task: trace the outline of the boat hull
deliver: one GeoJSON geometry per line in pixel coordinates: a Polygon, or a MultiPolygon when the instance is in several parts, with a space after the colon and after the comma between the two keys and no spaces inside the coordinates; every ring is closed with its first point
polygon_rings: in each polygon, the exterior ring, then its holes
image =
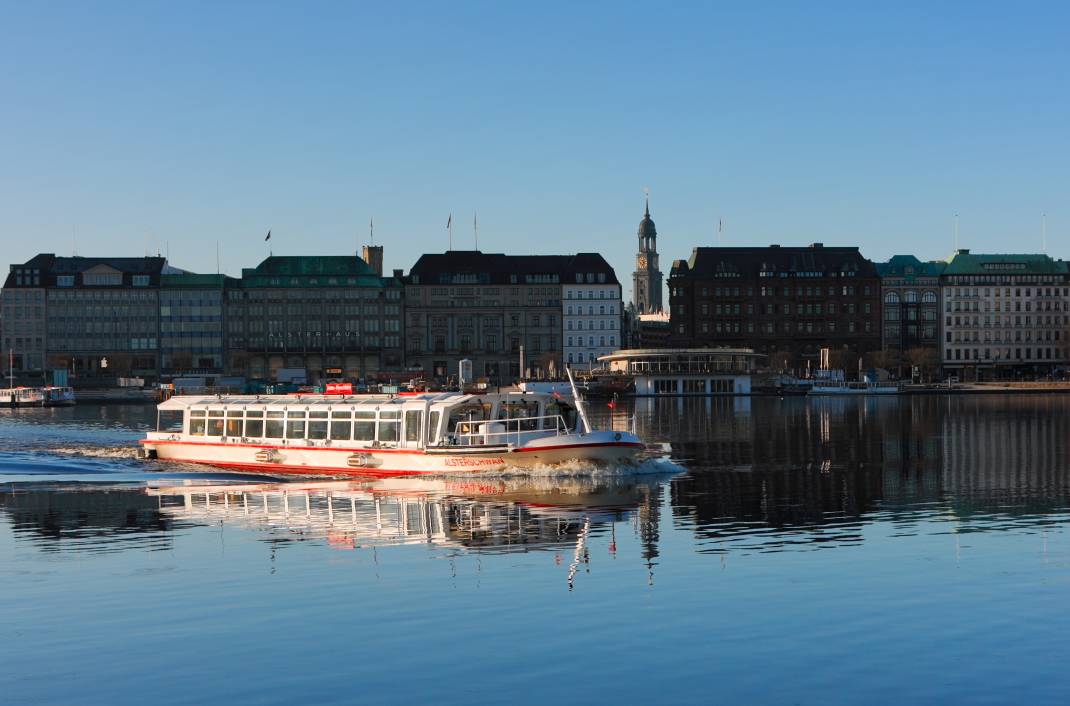
{"type": "Polygon", "coordinates": [[[179,439],[148,439],[140,441],[146,456],[166,461],[202,464],[234,471],[268,475],[341,476],[380,476],[521,471],[573,463],[611,466],[632,463],[643,446],[632,435],[609,432],[595,432],[591,434],[539,439],[538,443],[517,447],[463,448],[441,447],[426,449],[333,447],[329,446],[275,446],[234,441],[190,441],[179,439]]]}

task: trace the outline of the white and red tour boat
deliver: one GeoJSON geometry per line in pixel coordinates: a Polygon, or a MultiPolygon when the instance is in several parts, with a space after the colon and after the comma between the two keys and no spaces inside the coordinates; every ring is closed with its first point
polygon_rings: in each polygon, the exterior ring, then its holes
{"type": "Polygon", "coordinates": [[[450,392],[390,395],[176,396],[158,405],[158,428],[141,441],[143,457],[216,466],[242,472],[269,474],[381,476],[519,470],[577,461],[606,465],[632,462],[643,446],[632,431],[597,431],[590,426],[581,397],[539,392],[509,392],[478,394],[450,392]]]}

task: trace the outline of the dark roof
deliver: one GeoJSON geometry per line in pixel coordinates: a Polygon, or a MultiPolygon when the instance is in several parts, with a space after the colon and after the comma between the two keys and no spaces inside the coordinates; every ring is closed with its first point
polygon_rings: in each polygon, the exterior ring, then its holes
{"type": "Polygon", "coordinates": [[[576,274],[604,274],[604,280],[598,284],[618,284],[615,272],[602,255],[595,253],[578,253],[574,255],[510,255],[456,250],[443,253],[425,254],[420,257],[410,270],[407,281],[414,284],[511,284],[574,283],[576,274]]]}
{"type": "Polygon", "coordinates": [[[56,257],[50,269],[52,274],[77,274],[100,265],[104,265],[128,274],[160,274],[166,264],[166,259],[162,257],[121,257],[117,258],[103,257],[56,257]]]}
{"type": "Polygon", "coordinates": [[[924,262],[912,255],[895,255],[889,261],[874,264],[880,277],[904,277],[910,279],[917,276],[937,277],[944,272],[948,262],[942,261],[932,261],[924,262]]]}
{"type": "Polygon", "coordinates": [[[638,230],[638,237],[643,238],[649,236],[656,237],[657,233],[655,224],[650,215],[649,210],[649,203],[647,200],[644,216],[640,223],[638,230]]]}
{"type": "Polygon", "coordinates": [[[670,276],[692,276],[701,278],[728,277],[757,278],[761,272],[772,272],[772,278],[781,274],[816,273],[812,276],[837,276],[841,273],[853,273],[861,277],[877,277],[873,263],[862,256],[857,247],[826,247],[819,243],[804,247],[694,247],[690,260],[675,260],[670,276]]]}
{"type": "Polygon", "coordinates": [[[1019,274],[1033,275],[1048,274],[1064,275],[1068,273],[1067,263],[1043,254],[973,254],[965,250],[958,250],[943,272],[944,276],[955,275],[981,275],[1004,274],[1012,275],[1019,274]]]}
{"type": "Polygon", "coordinates": [[[166,267],[166,259],[162,257],[59,257],[50,253],[43,253],[35,256],[25,263],[11,265],[4,287],[17,286],[16,271],[37,271],[40,277],[40,287],[55,287],[57,275],[78,275],[99,266],[105,266],[124,274],[124,284],[129,285],[131,275],[149,275],[153,284],[157,283],[160,275],[166,267]]]}

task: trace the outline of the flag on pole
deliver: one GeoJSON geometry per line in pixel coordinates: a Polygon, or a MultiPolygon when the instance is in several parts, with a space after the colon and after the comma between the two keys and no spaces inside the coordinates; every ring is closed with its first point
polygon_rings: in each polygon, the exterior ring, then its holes
{"type": "Polygon", "coordinates": [[[448,229],[451,228],[452,222],[452,214],[450,213],[447,224],[446,228],[448,229]]]}
{"type": "Polygon", "coordinates": [[[265,242],[270,240],[271,236],[271,231],[269,230],[264,240],[265,242]]]}

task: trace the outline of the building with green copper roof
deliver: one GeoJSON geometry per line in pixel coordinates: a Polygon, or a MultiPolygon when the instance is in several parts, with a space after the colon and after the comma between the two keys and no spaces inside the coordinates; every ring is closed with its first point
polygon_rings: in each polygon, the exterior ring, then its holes
{"type": "Polygon", "coordinates": [[[887,351],[896,351],[901,354],[889,360],[889,364],[904,370],[909,366],[919,366],[924,361],[938,361],[938,349],[940,340],[939,279],[948,263],[941,261],[923,261],[912,255],[896,255],[886,262],[874,263],[881,280],[882,300],[882,348],[887,351]],[[920,353],[919,349],[931,350],[927,355],[920,353]]]}
{"type": "Polygon", "coordinates": [[[278,380],[280,369],[303,370],[309,383],[314,384],[333,379],[368,380],[400,376],[403,366],[402,330],[403,288],[399,271],[388,277],[357,255],[336,256],[269,256],[255,267],[242,269],[242,275],[226,293],[226,366],[228,374],[266,381],[278,380]]]}
{"type": "Polygon", "coordinates": [[[1070,272],[1066,262],[1043,254],[976,254],[964,249],[956,251],[940,278],[943,321],[942,359],[945,370],[958,373],[968,379],[1052,374],[1065,367],[1070,359],[1070,272]]]}

